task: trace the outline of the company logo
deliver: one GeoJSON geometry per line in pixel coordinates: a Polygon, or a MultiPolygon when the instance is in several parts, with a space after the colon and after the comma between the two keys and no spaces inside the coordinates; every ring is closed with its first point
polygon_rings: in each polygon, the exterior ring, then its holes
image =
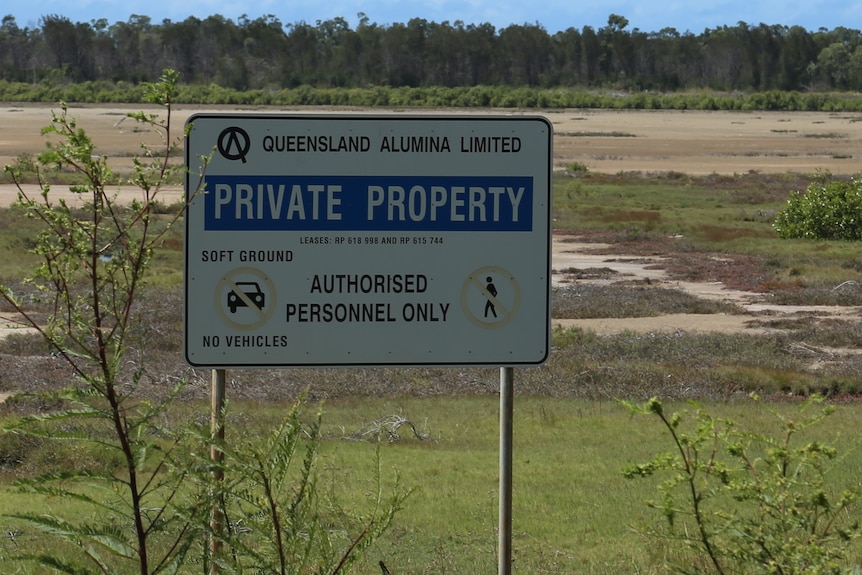
{"type": "Polygon", "coordinates": [[[250,149],[251,144],[251,140],[247,132],[243,129],[239,127],[234,126],[224,129],[219,135],[217,145],[219,153],[225,158],[232,161],[240,159],[243,163],[247,162],[246,157],[250,149]]]}

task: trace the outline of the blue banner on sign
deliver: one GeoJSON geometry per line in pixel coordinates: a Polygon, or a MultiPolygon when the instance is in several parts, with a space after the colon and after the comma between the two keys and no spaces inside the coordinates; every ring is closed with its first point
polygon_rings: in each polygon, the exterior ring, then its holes
{"type": "Polygon", "coordinates": [[[533,220],[533,177],[370,176],[228,176],[207,175],[205,179],[205,230],[276,231],[282,230],[321,231],[531,231],[533,220]]]}

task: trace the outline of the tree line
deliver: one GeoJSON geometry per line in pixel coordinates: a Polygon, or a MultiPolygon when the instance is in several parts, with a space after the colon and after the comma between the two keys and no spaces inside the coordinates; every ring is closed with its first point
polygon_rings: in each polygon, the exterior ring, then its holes
{"type": "Polygon", "coordinates": [[[536,88],[579,87],[637,91],[674,91],[700,89],[724,91],[862,91],[862,31],[842,27],[813,31],[797,26],[738,24],[707,29],[698,34],[667,28],[652,33],[630,28],[626,17],[611,13],[606,26],[571,28],[552,34],[538,24],[511,25],[497,30],[492,24],[440,23],[414,18],[405,23],[375,24],[361,12],[355,29],[344,18],[284,24],[272,14],[252,19],[244,15],[234,21],[220,15],[154,23],[149,16],[133,15],[126,21],[110,23],[105,19],[77,23],[61,15],[44,15],[36,28],[20,27],[12,14],[4,17],[0,26],[0,81],[33,83],[75,83],[99,81],[137,84],[157,81],[165,68],[177,70],[186,85],[217,85],[234,90],[274,90],[310,86],[317,88],[518,86],[536,88]]]}

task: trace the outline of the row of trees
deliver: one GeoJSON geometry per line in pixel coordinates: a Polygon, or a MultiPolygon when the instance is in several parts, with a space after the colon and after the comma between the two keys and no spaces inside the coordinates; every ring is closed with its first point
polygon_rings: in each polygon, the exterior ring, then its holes
{"type": "Polygon", "coordinates": [[[541,25],[512,25],[498,30],[492,24],[438,23],[416,18],[406,23],[375,24],[362,13],[355,29],[344,19],[284,24],[272,14],[252,19],[242,15],[236,22],[219,15],[153,23],[150,17],[134,14],[125,22],[74,22],[60,15],[45,15],[36,28],[21,28],[12,14],[4,17],[0,26],[0,79],[19,82],[104,80],[136,83],[156,80],[164,67],[178,70],[186,83],[216,84],[237,90],[287,88],[305,85],[320,87],[505,85],[539,87],[573,86],[645,90],[672,90],[702,88],[717,90],[862,90],[862,32],[842,27],[812,32],[797,26],[739,24],[708,29],[699,34],[666,28],[654,33],[629,28],[627,18],[611,13],[605,27],[571,28],[550,35],[541,25]]]}

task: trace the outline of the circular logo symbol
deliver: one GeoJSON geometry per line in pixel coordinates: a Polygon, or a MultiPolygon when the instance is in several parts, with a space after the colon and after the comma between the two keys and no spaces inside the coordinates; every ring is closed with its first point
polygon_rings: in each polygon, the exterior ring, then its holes
{"type": "Polygon", "coordinates": [[[220,133],[217,143],[217,148],[220,154],[225,158],[232,161],[240,159],[243,163],[247,162],[246,157],[250,149],[251,143],[250,137],[246,131],[239,127],[234,126],[225,129],[220,133]]]}

